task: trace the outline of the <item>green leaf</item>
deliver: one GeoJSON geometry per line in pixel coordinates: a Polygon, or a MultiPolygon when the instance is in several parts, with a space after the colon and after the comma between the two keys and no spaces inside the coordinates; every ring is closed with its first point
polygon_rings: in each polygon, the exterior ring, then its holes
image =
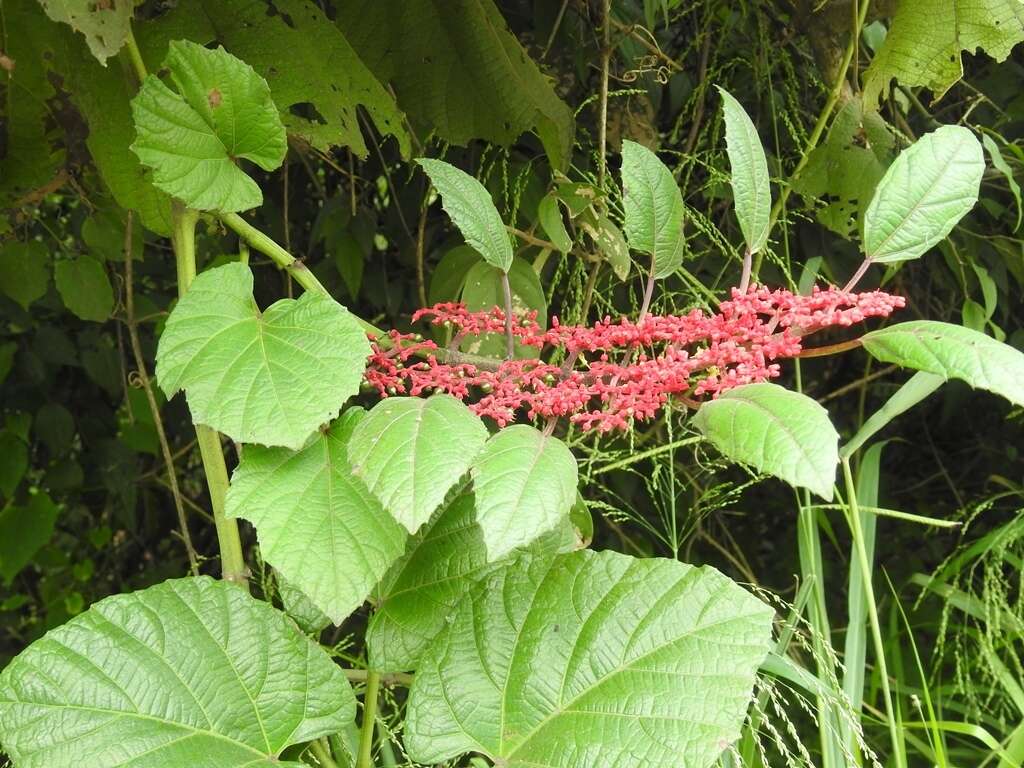
{"type": "Polygon", "coordinates": [[[137,592],[109,597],[34,643],[0,674],[0,741],[19,768],[146,766],[158,768],[207,765],[221,768],[300,767],[305,763],[278,760],[284,748],[339,731],[354,719],[356,701],[342,671],[282,613],[228,582],[201,577],[173,580],[137,592]]]}
{"type": "MultiPolygon", "coordinates": [[[[28,447],[23,439],[9,429],[4,429],[0,434],[0,496],[7,499],[12,498],[28,468],[28,447]]],[[[9,538],[12,543],[18,542],[18,538],[9,538]]]]}
{"type": "MultiPolygon", "coordinates": [[[[529,262],[519,256],[512,261],[508,274],[512,298],[513,315],[522,315],[532,311],[537,312],[537,322],[542,329],[547,327],[547,309],[546,296],[538,275],[529,262]]],[[[461,298],[469,311],[488,311],[495,307],[504,307],[504,296],[501,278],[502,272],[484,262],[478,262],[465,273],[461,298]]],[[[467,335],[460,346],[462,350],[473,354],[503,359],[506,352],[506,342],[503,333],[467,335]]],[[[539,349],[515,342],[515,357],[539,357],[539,349]]]]}
{"type": "Polygon", "coordinates": [[[92,0],[39,0],[48,17],[55,21],[65,23],[84,36],[91,53],[104,65],[107,59],[117,54],[123,46],[130,32],[130,26],[134,7],[138,0],[118,0],[117,2],[99,3],[92,0]]]}
{"type": "Polygon", "coordinates": [[[624,140],[622,151],[622,179],[623,183],[626,239],[632,249],[652,255],[654,278],[664,278],[676,271],[681,263],[684,246],[683,229],[684,206],[680,190],[671,172],[652,151],[635,142],[624,140]]]}
{"type": "Polygon", "coordinates": [[[418,163],[422,166],[441,197],[443,207],[462,234],[467,243],[479,252],[486,262],[506,273],[509,269],[514,255],[508,233],[488,191],[478,180],[461,170],[441,160],[419,158],[418,163]]]}
{"type": "Polygon", "coordinates": [[[940,99],[952,85],[963,77],[962,51],[975,54],[979,48],[998,61],[1006,60],[1015,45],[1024,39],[1024,6],[1017,0],[900,0],[884,43],[878,51],[864,75],[864,102],[874,107],[881,96],[888,92],[890,81],[896,79],[905,87],[923,86],[932,90],[935,101],[940,99]]]}
{"type": "Polygon", "coordinates": [[[347,310],[328,296],[305,292],[298,300],[282,299],[260,313],[252,295],[254,277],[247,266],[238,262],[203,272],[172,311],[158,345],[156,375],[161,388],[168,397],[184,388],[194,420],[240,441],[299,449],[316,428],[334,419],[346,399],[357,392],[370,348],[362,329],[347,310]]]}
{"type": "Polygon", "coordinates": [[[508,146],[524,132],[533,129],[539,135],[553,167],[567,170],[573,147],[573,117],[570,109],[557,95],[550,80],[526,54],[493,0],[468,0],[456,4],[429,0],[345,0],[337,4],[337,24],[359,55],[379,79],[393,86],[399,104],[423,136],[431,132],[444,141],[463,146],[475,138],[508,146]]]}
{"type": "Polygon", "coordinates": [[[324,432],[320,433],[300,451],[248,445],[232,478],[226,501],[226,517],[244,517],[256,527],[262,557],[337,624],[361,605],[395,560],[404,553],[406,534],[354,474],[346,452],[353,430],[365,413],[362,409],[349,409],[324,432]]]}
{"type": "Polygon", "coordinates": [[[103,264],[90,256],[80,256],[75,258],[56,261],[54,268],[54,274],[56,286],[66,307],[80,319],[103,323],[109,318],[114,308],[113,290],[103,264]]]}
{"type": "MultiPolygon", "coordinates": [[[[0,512],[0,578],[6,587],[10,585],[14,577],[30,563],[38,551],[49,542],[53,534],[60,507],[44,492],[39,491],[30,496],[26,506],[7,504],[0,512]]],[[[3,736],[3,718],[0,717],[0,743],[7,744],[3,736]]],[[[3,711],[2,692],[0,694],[0,716],[3,711]]]]}
{"type": "Polygon", "coordinates": [[[405,740],[412,760],[435,764],[468,752],[480,752],[497,764],[510,767],[605,768],[708,766],[739,736],[758,667],[770,649],[772,610],[716,571],[658,558],[636,559],[613,552],[583,551],[552,558],[526,558],[494,572],[460,603],[457,612],[423,658],[410,693],[405,740]]]}
{"type": "Polygon", "coordinates": [[[868,333],[861,339],[865,349],[878,360],[934,374],[945,379],[959,379],[974,387],[1000,395],[1018,406],[1024,406],[1024,353],[977,331],[951,324],[934,321],[911,321],[890,326],[868,333]]]}
{"type": "Polygon", "coordinates": [[[144,165],[153,168],[153,182],[158,188],[197,209],[225,212],[244,211],[262,204],[262,194],[256,182],[235,164],[238,159],[247,159],[265,170],[274,170],[282,163],[287,148],[286,135],[265,80],[257,75],[246,63],[219,48],[214,51],[188,41],[172,42],[165,62],[178,92],[171,91],[156,75],[148,76],[131,104],[138,136],[132,148],[144,165]]]}
{"type": "Polygon", "coordinates": [[[830,421],[826,410],[809,397],[771,383],[758,383],[738,387],[724,393],[717,399],[703,404],[693,419],[693,425],[729,459],[751,465],[757,470],[777,477],[793,486],[807,488],[827,500],[832,498],[838,454],[838,434],[830,421]]]}
{"type": "Polygon", "coordinates": [[[981,180],[985,167],[981,146],[970,130],[961,126],[947,125],[923,136],[895,159],[879,183],[864,218],[864,252],[872,261],[884,263],[916,259],[948,235],[954,226],[976,203],[981,180]]]}
{"type": "Polygon", "coordinates": [[[355,475],[364,481],[371,492],[395,519],[413,533],[429,520],[448,492],[466,471],[487,438],[486,426],[464,404],[450,395],[440,394],[426,398],[410,397],[387,398],[374,407],[357,425],[349,442],[348,455],[355,475]]]}
{"type": "Polygon", "coordinates": [[[472,475],[476,499],[477,517],[490,560],[497,560],[555,527],[566,516],[576,500],[578,472],[575,458],[563,442],[528,425],[518,424],[503,429],[493,435],[473,462],[472,475]]]}
{"type": "MultiPolygon", "coordinates": [[[[440,632],[466,594],[484,575],[501,566],[489,560],[482,530],[476,519],[475,499],[471,486],[449,495],[449,500],[409,542],[408,551],[381,583],[378,608],[368,626],[366,639],[371,669],[387,672],[413,670],[432,641],[440,632]]],[[[575,537],[566,518],[565,523],[531,543],[530,552],[549,556],[574,549],[575,537]]]]}
{"type": "Polygon", "coordinates": [[[604,213],[595,214],[588,211],[579,217],[579,225],[589,236],[602,255],[608,262],[617,278],[621,281],[625,281],[629,275],[632,263],[629,253],[629,248],[621,231],[604,213]]]}
{"type": "Polygon", "coordinates": [[[1016,180],[1013,170],[1003,156],[996,141],[987,133],[982,133],[982,142],[994,167],[1002,173],[1016,202],[1017,210],[1016,222],[1014,226],[1014,232],[1020,228],[1024,212],[1020,187],[1016,180]]]}
{"type": "Polygon", "coordinates": [[[769,232],[771,201],[768,167],[762,144],[753,123],[741,104],[722,87],[716,86],[721,95],[726,129],[727,152],[731,168],[731,184],[733,192],[735,211],[745,238],[748,252],[754,254],[761,250],[767,243],[769,232]]]}
{"type": "Polygon", "coordinates": [[[469,272],[476,264],[481,263],[481,257],[475,249],[467,245],[459,245],[447,251],[434,269],[431,274],[427,303],[431,305],[444,302],[459,301],[469,272]]]}
{"type": "Polygon", "coordinates": [[[247,0],[180,0],[172,10],[138,28],[139,44],[147,58],[158,62],[164,55],[168,40],[185,37],[200,43],[217,42],[251,66],[270,86],[271,94],[288,133],[322,152],[335,145],[349,146],[360,158],[368,155],[357,110],[361,107],[380,133],[394,135],[402,155],[409,156],[410,139],[405,120],[391,93],[370,71],[356,53],[341,30],[326,17],[319,3],[309,0],[275,0],[272,6],[247,0]]]}
{"type": "Polygon", "coordinates": [[[331,623],[331,619],[325,614],[299,589],[278,574],[276,581],[283,608],[286,612],[307,635],[317,635],[331,623]]]}
{"type": "Polygon", "coordinates": [[[572,248],[572,241],[564,225],[558,197],[551,192],[543,197],[538,207],[538,220],[548,238],[561,253],[568,253],[572,248]]]}
{"type": "Polygon", "coordinates": [[[49,254],[45,246],[38,241],[24,242],[11,241],[0,247],[0,289],[9,297],[27,310],[32,303],[46,294],[50,278],[49,254]]]}

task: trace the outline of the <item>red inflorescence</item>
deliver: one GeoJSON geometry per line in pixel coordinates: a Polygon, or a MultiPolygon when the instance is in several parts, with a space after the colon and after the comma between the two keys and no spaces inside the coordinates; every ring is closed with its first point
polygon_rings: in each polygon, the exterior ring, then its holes
{"type": "Polygon", "coordinates": [[[466,401],[474,412],[505,426],[523,411],[531,420],[564,417],[585,430],[627,429],[633,419],[650,419],[674,396],[686,401],[712,397],[737,386],[772,379],[780,374],[779,360],[800,355],[803,337],[829,326],[849,326],[871,317],[885,317],[905,304],[903,298],[878,291],[857,293],[815,288],[809,297],[753,285],[745,295],[734,288],[731,299],[721,303],[715,315],[696,310],[677,316],[647,316],[639,321],[606,318],[592,326],[561,325],[555,317],[549,330],[540,329],[534,313],[512,319],[512,333],[521,345],[560,353],[561,366],[540,359],[482,360],[455,352],[462,339],[486,333],[505,333],[505,316],[501,309],[470,313],[462,304],[446,303],[419,310],[412,318],[452,328],[454,338],[446,350],[415,335],[390,331],[387,341],[374,339],[365,379],[382,396],[401,394],[419,396],[441,391],[466,401]]]}

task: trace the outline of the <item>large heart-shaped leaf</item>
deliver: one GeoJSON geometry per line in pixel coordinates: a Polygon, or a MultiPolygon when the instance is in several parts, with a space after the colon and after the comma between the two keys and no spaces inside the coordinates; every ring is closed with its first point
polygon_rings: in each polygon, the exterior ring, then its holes
{"type": "Polygon", "coordinates": [[[338,624],[366,599],[373,587],[405,549],[406,533],[353,473],[347,455],[348,443],[354,427],[365,412],[360,409],[348,409],[330,428],[297,452],[282,448],[246,447],[227,494],[226,509],[227,517],[243,517],[256,525],[262,557],[338,624]]]}
{"type": "Polygon", "coordinates": [[[938,375],[946,379],[961,379],[973,387],[999,394],[1017,405],[1024,406],[1024,353],[975,330],[951,324],[934,321],[913,321],[889,326],[866,334],[862,339],[865,349],[878,360],[938,375]]]}
{"type": "Polygon", "coordinates": [[[768,382],[742,386],[728,391],[715,400],[702,404],[692,422],[726,457],[752,466],[759,471],[775,476],[794,486],[807,488],[831,501],[838,457],[838,434],[830,421],[826,410],[809,397],[768,382]]]}
{"type": "MultiPolygon", "coordinates": [[[[498,566],[489,559],[481,528],[476,519],[475,497],[470,486],[451,498],[409,542],[408,552],[395,566],[381,584],[378,607],[368,627],[366,637],[371,669],[394,672],[415,669],[421,656],[445,625],[458,604],[477,581],[498,566]]],[[[563,518],[562,524],[532,543],[531,552],[553,554],[559,551],[570,551],[576,547],[576,536],[568,518],[563,518]]]]}
{"type": "Polygon", "coordinates": [[[370,348],[364,333],[346,309],[326,295],[306,293],[297,300],[281,299],[261,314],[252,295],[253,276],[246,264],[233,263],[201,273],[169,316],[158,346],[156,376],[167,397],[184,388],[195,423],[205,424],[239,441],[299,449],[317,427],[335,418],[346,399],[357,392],[370,348]]]}
{"type": "Polygon", "coordinates": [[[611,552],[581,551],[566,555],[522,559],[492,573],[460,604],[457,613],[424,656],[411,689],[405,742],[414,761],[436,763],[476,751],[502,766],[565,768],[706,767],[739,735],[757,669],[769,650],[772,610],[716,571],[659,558],[637,559],[611,552]]]}
{"type": "Polygon", "coordinates": [[[916,259],[945,237],[976,202],[985,165],[981,146],[970,130],[961,126],[947,125],[923,136],[895,159],[879,183],[874,196],[865,213],[863,245],[866,256],[876,262],[884,263],[916,259]]]}
{"type": "Polygon", "coordinates": [[[622,151],[622,177],[625,219],[624,224],[626,238],[631,248],[652,256],[654,278],[663,278],[673,273],[681,265],[684,246],[682,233],[685,210],[680,190],[671,172],[652,151],[635,142],[624,140],[622,151]]]}
{"type": "Polygon", "coordinates": [[[465,405],[452,396],[441,394],[427,398],[399,397],[384,399],[357,425],[349,442],[348,455],[355,475],[361,478],[394,518],[413,533],[429,520],[448,492],[469,468],[474,457],[487,439],[486,427],[465,405]]]}
{"type": "Polygon", "coordinates": [[[154,75],[148,76],[131,104],[138,137],[131,147],[143,164],[153,169],[153,185],[196,209],[232,212],[247,210],[263,204],[260,188],[236,163],[244,158],[269,171],[280,166],[287,148],[286,134],[266,82],[242,61],[220,48],[212,50],[188,41],[171,42],[165,63],[179,92],[175,93],[154,75]]]}
{"type": "Polygon", "coordinates": [[[31,645],[0,674],[0,743],[19,768],[143,766],[150,768],[180,768],[190,766],[299,768],[306,764],[278,759],[285,747],[339,731],[354,719],[356,701],[343,673],[320,647],[309,641],[285,615],[228,582],[202,578],[172,580],[142,591],[107,598],[31,645]]]}
{"type": "Polygon", "coordinates": [[[507,231],[488,191],[477,179],[444,161],[433,159],[421,159],[416,161],[421,165],[440,195],[443,207],[462,234],[467,243],[477,250],[487,263],[506,272],[510,269],[513,257],[513,251],[507,231]]]}
{"type": "Polygon", "coordinates": [[[747,245],[748,252],[752,254],[761,250],[768,241],[771,201],[768,168],[762,144],[752,121],[740,103],[723,88],[717,87],[721,95],[726,127],[727,152],[731,169],[731,183],[736,214],[747,245]]]}
{"type": "Polygon", "coordinates": [[[491,437],[472,465],[472,475],[476,497],[477,517],[490,559],[495,560],[528,543],[555,527],[568,513],[576,499],[578,472],[575,458],[563,442],[528,425],[519,424],[501,430],[491,437]]]}

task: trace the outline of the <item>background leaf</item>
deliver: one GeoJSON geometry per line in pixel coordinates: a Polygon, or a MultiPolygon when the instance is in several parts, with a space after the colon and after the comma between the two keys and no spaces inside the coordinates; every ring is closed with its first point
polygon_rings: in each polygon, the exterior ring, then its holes
{"type": "Polygon", "coordinates": [[[121,0],[109,3],[99,3],[89,0],[40,0],[41,5],[49,17],[55,21],[65,23],[84,36],[90,50],[97,59],[102,63],[119,52],[128,37],[134,7],[139,0],[121,0]]]}
{"type": "Polygon", "coordinates": [[[703,404],[693,419],[693,424],[729,459],[751,465],[757,470],[778,477],[793,486],[807,488],[827,500],[831,500],[838,457],[838,434],[829,419],[827,411],[809,397],[774,384],[760,383],[741,386],[723,393],[718,399],[703,404]]]}
{"type": "MultiPolygon", "coordinates": [[[[5,586],[9,586],[16,575],[31,563],[38,551],[49,542],[53,535],[60,508],[47,493],[40,491],[30,496],[25,505],[8,504],[0,510],[0,578],[5,586]]],[[[4,743],[2,719],[0,720],[0,743],[4,743]]],[[[2,696],[0,692],[0,713],[3,709],[2,696]]]]}
{"type": "Polygon", "coordinates": [[[156,377],[167,397],[184,388],[195,422],[208,425],[238,441],[299,449],[316,428],[334,419],[347,398],[357,392],[370,348],[364,332],[344,307],[325,295],[306,293],[296,300],[282,299],[260,314],[252,297],[253,276],[246,264],[233,263],[201,273],[169,316],[157,350],[156,377]]]}
{"type": "Polygon", "coordinates": [[[566,516],[575,501],[578,471],[576,461],[570,450],[556,437],[545,435],[530,425],[518,424],[500,430],[492,436],[473,462],[472,473],[478,520],[490,560],[501,558],[517,547],[525,545],[543,533],[552,529],[566,516]]]}
{"type": "MultiPolygon", "coordinates": [[[[537,312],[537,323],[542,328],[547,328],[547,306],[545,292],[538,275],[529,262],[520,257],[515,257],[510,265],[508,276],[512,297],[513,315],[521,316],[531,311],[537,312]]],[[[469,311],[489,311],[496,306],[504,307],[504,296],[501,281],[501,271],[484,262],[479,261],[464,274],[461,298],[469,311]]],[[[503,334],[467,335],[460,346],[462,350],[473,354],[503,359],[506,351],[506,342],[503,334]]],[[[522,344],[516,341],[514,347],[516,358],[535,358],[539,356],[537,348],[522,344]]]]}
{"type": "Polygon", "coordinates": [[[625,235],[630,248],[651,255],[653,259],[653,270],[656,278],[663,278],[673,273],[681,264],[684,245],[682,230],[685,210],[680,190],[671,172],[652,151],[635,142],[624,140],[622,151],[622,177],[625,217],[625,235]]]}
{"type": "Polygon", "coordinates": [[[936,3],[931,0],[900,0],[885,41],[864,74],[865,103],[876,105],[880,96],[886,93],[893,78],[905,87],[924,86],[932,90],[935,101],[940,99],[953,84],[963,76],[962,50],[973,54],[980,48],[998,61],[1006,59],[1015,45],[1024,39],[1024,8],[1018,0],[950,0],[936,3]]]}
{"type": "Polygon", "coordinates": [[[380,80],[393,86],[399,104],[422,134],[430,130],[446,141],[463,146],[476,137],[508,146],[524,132],[533,128],[539,135],[553,167],[568,169],[573,143],[573,118],[570,109],[557,95],[551,83],[512,34],[493,0],[459,0],[455,2],[432,0],[344,0],[339,4],[337,23],[360,56],[380,80]]]}
{"type": "Polygon", "coordinates": [[[348,454],[354,474],[365,482],[370,491],[396,520],[413,533],[432,516],[449,491],[466,471],[488,436],[484,424],[465,405],[450,395],[438,394],[427,398],[411,397],[384,398],[356,427],[349,442],[348,454]]]}
{"type": "Polygon", "coordinates": [[[1024,353],[975,330],[942,322],[921,320],[896,324],[869,333],[861,338],[866,350],[878,360],[934,374],[947,379],[961,379],[973,387],[986,390],[1002,396],[1017,405],[1024,406],[1024,353]]]}
{"type": "Polygon", "coordinates": [[[284,448],[247,446],[232,477],[226,501],[226,516],[247,518],[256,527],[262,557],[292,585],[302,590],[336,625],[365,601],[371,590],[404,550],[407,535],[354,474],[347,453],[352,431],[365,413],[362,409],[350,409],[297,453],[284,448]]]}
{"type": "Polygon", "coordinates": [[[505,272],[509,270],[513,257],[512,246],[507,231],[488,191],[478,180],[461,170],[443,161],[425,158],[417,160],[428,176],[441,197],[442,205],[469,245],[476,249],[486,262],[505,272]]]}
{"type": "Polygon", "coordinates": [[[769,650],[772,610],[717,572],[663,559],[636,559],[613,552],[582,551],[553,558],[526,558],[494,572],[473,591],[424,657],[411,689],[406,734],[410,757],[421,762],[440,762],[472,750],[506,766],[546,765],[553,768],[707,766],[738,736],[753,687],[755,671],[769,650]]]}
{"type": "Polygon", "coordinates": [[[230,767],[285,766],[298,768],[302,763],[277,760],[285,747],[338,731],[354,719],[356,702],[344,675],[323,650],[303,636],[288,617],[228,582],[203,578],[171,580],[142,591],[110,597],[34,643],[0,674],[0,742],[21,768],[51,768],[59,764],[96,768],[133,763],[163,768],[204,764],[230,767]]]}
{"type": "Polygon", "coordinates": [[[727,150],[731,168],[731,184],[733,192],[735,211],[750,254],[757,253],[766,245],[769,233],[769,220],[771,205],[771,195],[766,157],[756,128],[741,104],[723,88],[718,86],[718,90],[721,95],[726,128],[727,150]]]}
{"type": "Polygon", "coordinates": [[[23,308],[27,310],[32,303],[46,294],[50,278],[50,256],[46,248],[42,243],[33,241],[24,243],[11,240],[0,247],[0,289],[23,308]]]}
{"type": "Polygon", "coordinates": [[[251,67],[222,48],[211,50],[189,41],[174,41],[170,46],[165,63],[178,90],[176,94],[154,75],[148,76],[131,104],[138,137],[132,147],[142,163],[154,169],[153,182],[158,188],[197,209],[230,212],[249,210],[262,204],[262,193],[254,181],[235,164],[238,158],[249,160],[265,170],[273,170],[282,163],[287,147],[285,133],[266,82],[251,67]]]}
{"type": "Polygon", "coordinates": [[[56,286],[66,307],[80,319],[103,323],[109,318],[114,306],[113,290],[103,264],[90,256],[81,256],[70,259],[61,259],[54,264],[54,273],[56,286]]]}
{"type": "Polygon", "coordinates": [[[883,263],[916,259],[949,234],[953,227],[977,202],[980,183],[985,167],[981,146],[970,130],[960,126],[947,125],[923,136],[896,158],[879,183],[864,218],[864,252],[873,261],[883,263]]]}
{"type": "Polygon", "coordinates": [[[560,252],[567,253],[572,249],[572,241],[564,225],[558,197],[552,193],[548,193],[541,201],[538,207],[538,220],[548,238],[557,248],[560,252]]]}

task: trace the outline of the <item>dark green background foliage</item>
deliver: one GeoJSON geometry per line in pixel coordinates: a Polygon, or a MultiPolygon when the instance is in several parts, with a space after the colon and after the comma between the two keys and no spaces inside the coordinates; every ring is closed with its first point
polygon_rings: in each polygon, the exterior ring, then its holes
{"type": "MultiPolygon", "coordinates": [[[[540,203],[555,182],[571,213],[579,195],[605,194],[611,221],[622,224],[615,181],[623,138],[655,148],[676,175],[687,210],[685,262],[656,295],[653,311],[670,313],[703,306],[738,282],[742,237],[732,211],[718,83],[746,106],[765,145],[774,193],[800,167],[760,268],[762,283],[805,288],[814,281],[843,283],[859,262],[858,219],[895,152],[938,124],[964,123],[983,137],[989,163],[978,204],[951,237],[918,262],[873,269],[864,282],[908,297],[902,320],[924,317],[968,325],[1024,349],[1024,250],[1018,182],[1024,163],[1024,57],[1011,46],[1024,37],[1024,15],[1012,1],[987,3],[1007,22],[957,44],[920,32],[922,1],[874,3],[833,113],[813,151],[807,143],[833,88],[855,13],[849,0],[614,0],[610,38],[606,121],[602,114],[601,3],[596,0],[168,0],[143,2],[135,11],[135,36],[150,71],[156,71],[173,38],[223,46],[266,78],[290,139],[284,167],[270,174],[246,165],[264,192],[253,221],[305,262],[340,302],[379,326],[411,330],[410,315],[424,303],[459,299],[490,306],[497,285],[433,199],[415,156],[443,157],[484,181],[505,219],[521,231],[511,280],[518,302],[573,322],[637,311],[643,281],[590,236],[603,222],[572,217],[570,253],[543,248],[565,236],[541,223],[540,203]],[[936,72],[910,72],[898,52],[934,50],[952,63],[936,72]],[[603,179],[597,157],[604,132],[610,166],[603,179]]],[[[135,138],[128,102],[138,85],[124,51],[100,65],[81,34],[48,19],[36,0],[2,0],[0,9],[0,459],[0,668],[29,643],[105,596],[183,575],[188,567],[156,428],[132,349],[135,335],[149,375],[162,326],[176,296],[175,264],[168,244],[170,200],[153,187],[129,146],[135,138]]],[[[1003,741],[1024,718],[1012,684],[1023,676],[1019,627],[1024,618],[1019,585],[1024,488],[1024,418],[1003,401],[954,382],[886,430],[877,506],[965,523],[945,531],[880,517],[875,578],[905,719],[922,720],[912,701],[928,685],[946,720],[976,723],[1003,741]]],[[[799,499],[778,481],[758,482],[696,442],[683,412],[673,412],[624,436],[564,435],[580,462],[580,478],[595,521],[595,547],[709,563],[792,602],[797,595],[799,499]],[[682,444],[635,461],[644,450],[682,444]]],[[[822,402],[845,438],[907,378],[855,352],[787,367],[783,381],[822,402]]],[[[195,437],[183,397],[166,403],[156,392],[195,548],[210,557],[217,549],[195,437]]],[[[850,545],[836,511],[804,511],[822,535],[822,574],[830,604],[844,617],[850,545]]],[[[764,734],[768,755],[818,761],[817,728],[792,694],[769,717],[794,722],[797,736],[764,734]]],[[[198,228],[200,269],[238,258],[238,238],[211,219],[198,228]]],[[[959,765],[980,765],[992,748],[973,736],[950,733],[948,751],[959,765]]],[[[294,292],[286,275],[268,267],[256,270],[259,303],[294,292]]],[[[323,636],[344,657],[365,613],[323,636]]],[[[884,730],[867,720],[867,742],[885,745],[884,730]]],[[[256,571],[257,591],[275,594],[268,572],[256,571]]],[[[814,642],[795,652],[811,667],[814,642]]],[[[831,642],[843,647],[841,620],[831,642]]]]}

